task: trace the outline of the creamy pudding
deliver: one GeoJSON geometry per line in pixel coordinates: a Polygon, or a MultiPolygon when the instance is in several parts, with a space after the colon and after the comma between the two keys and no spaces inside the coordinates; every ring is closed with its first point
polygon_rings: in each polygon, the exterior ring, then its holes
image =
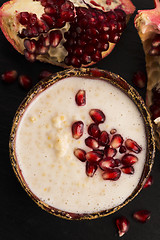
{"type": "MultiPolygon", "coordinates": [[[[132,193],[135,189],[140,180],[145,165],[147,148],[146,131],[143,117],[134,102],[122,91],[110,83],[104,80],[73,76],[62,79],[51,85],[43,91],[35,96],[26,108],[17,127],[16,133],[15,146],[16,160],[24,180],[31,192],[43,203],[60,210],[67,212],[78,214],[89,214],[110,209],[122,204],[132,193]],[[110,133],[113,129],[125,139],[132,139],[138,143],[142,150],[138,154],[131,152],[139,159],[134,165],[134,174],[126,174],[122,171],[120,178],[116,181],[102,179],[102,170],[98,168],[93,177],[88,177],[86,173],[86,164],[78,159],[74,154],[74,150],[78,148],[82,149],[86,152],[93,150],[85,144],[85,140],[88,136],[88,127],[93,121],[89,115],[90,109],[100,109],[104,113],[106,118],[104,122],[99,125],[100,130],[110,133]],[[84,124],[83,135],[78,139],[73,138],[72,131],[72,124],[77,121],[82,121],[84,124]],[[76,93],[81,89],[85,90],[86,98],[86,102],[84,106],[77,106],[75,99],[76,93]]],[[[116,158],[120,159],[125,155],[117,150],[116,158]]]]}

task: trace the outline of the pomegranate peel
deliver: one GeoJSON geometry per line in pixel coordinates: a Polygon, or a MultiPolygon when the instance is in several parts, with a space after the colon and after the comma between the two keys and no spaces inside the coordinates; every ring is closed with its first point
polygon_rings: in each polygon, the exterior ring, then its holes
{"type": "Polygon", "coordinates": [[[154,123],[156,142],[157,142],[157,146],[160,150],[160,97],[155,99],[154,96],[155,91],[154,90],[160,91],[160,44],[159,40],[160,34],[160,4],[159,0],[155,0],[155,8],[150,10],[142,10],[138,11],[138,13],[135,18],[135,26],[137,29],[142,42],[145,54],[146,62],[146,67],[148,79],[147,86],[146,103],[149,109],[152,116],[152,119],[154,123]]]}
{"type": "Polygon", "coordinates": [[[78,0],[74,1],[65,0],[61,1],[54,1],[54,7],[52,1],[29,0],[24,5],[24,1],[20,0],[15,0],[4,3],[0,10],[0,26],[7,39],[17,51],[26,56],[27,60],[33,62],[37,60],[64,67],[72,67],[89,66],[100,60],[110,54],[121,35],[130,16],[135,10],[135,8],[131,1],[117,0],[116,2],[112,0],[110,4],[103,0],[89,1],[82,1],[78,0]],[[34,53],[27,54],[24,44],[24,40],[32,40],[35,39],[38,51],[34,51],[34,53]],[[89,49],[87,48],[80,49],[82,42],[95,46],[95,52],[85,52],[89,49]],[[110,33],[105,24],[109,21],[114,22],[114,24],[110,23],[110,33]],[[100,29],[97,30],[96,26],[101,26],[100,29]],[[110,39],[106,34],[106,31],[110,35],[110,39]],[[106,17],[106,12],[110,13],[106,17]],[[116,34],[111,29],[116,30],[116,34]],[[115,15],[115,19],[111,19],[115,15]],[[104,38],[100,37],[104,34],[104,38]],[[87,23],[87,30],[85,28],[87,23]],[[41,43],[40,39],[43,40],[41,43]],[[102,43],[99,41],[103,40],[102,43]]]}

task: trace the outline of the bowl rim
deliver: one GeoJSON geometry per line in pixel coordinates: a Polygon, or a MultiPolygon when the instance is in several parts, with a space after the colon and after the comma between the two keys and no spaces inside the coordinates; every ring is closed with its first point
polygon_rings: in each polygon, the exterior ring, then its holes
{"type": "Polygon", "coordinates": [[[117,211],[123,207],[131,201],[138,195],[150,174],[154,162],[155,150],[155,142],[153,126],[149,111],[146,106],[144,101],[137,91],[121,77],[118,75],[105,70],[94,68],[74,68],[72,69],[68,69],[54,74],[49,77],[42,80],[35,85],[28,93],[18,108],[16,112],[14,117],[10,135],[9,144],[9,151],[11,164],[16,176],[24,189],[27,193],[41,208],[54,215],[65,219],[72,220],[76,220],[95,219],[101,217],[107,216],[117,211]],[[35,97],[44,91],[58,81],[70,77],[86,77],[88,78],[104,80],[119,88],[121,90],[133,101],[139,110],[143,118],[145,124],[147,140],[147,151],[146,158],[143,171],[139,182],[135,189],[127,199],[119,205],[115,207],[105,210],[97,212],[91,213],[80,214],[63,211],[55,208],[49,205],[38,198],[30,189],[22,175],[15,152],[16,132],[18,128],[19,123],[27,107],[35,97]]]}

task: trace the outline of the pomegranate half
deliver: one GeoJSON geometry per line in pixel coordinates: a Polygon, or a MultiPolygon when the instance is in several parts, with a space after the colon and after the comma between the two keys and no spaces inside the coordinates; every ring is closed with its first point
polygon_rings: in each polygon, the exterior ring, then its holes
{"type": "Polygon", "coordinates": [[[131,14],[134,12],[135,8],[130,0],[111,0],[113,1],[99,0],[95,1],[91,0],[32,0],[13,0],[5,3],[0,9],[0,26],[7,39],[14,47],[19,52],[25,55],[26,59],[32,62],[38,60],[65,67],[73,66],[74,67],[87,66],[99,61],[110,53],[113,49],[115,45],[119,40],[121,34],[125,28],[131,14]]]}
{"type": "Polygon", "coordinates": [[[144,10],[138,11],[138,13],[135,19],[135,26],[137,29],[142,42],[146,58],[146,68],[148,77],[147,90],[147,96],[146,101],[148,107],[149,107],[152,117],[153,122],[154,120],[155,126],[154,125],[155,129],[156,136],[157,146],[160,150],[160,4],[159,0],[155,0],[155,8],[150,10],[144,10]]]}

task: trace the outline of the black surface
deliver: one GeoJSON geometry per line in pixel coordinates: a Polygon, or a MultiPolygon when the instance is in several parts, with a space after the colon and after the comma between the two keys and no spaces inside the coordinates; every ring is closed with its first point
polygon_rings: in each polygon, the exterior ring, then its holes
{"type": "MultiPolygon", "coordinates": [[[[111,216],[91,221],[69,221],[58,218],[49,214],[37,206],[28,196],[19,183],[12,169],[9,158],[8,145],[9,135],[14,115],[17,108],[25,96],[27,92],[19,87],[18,83],[7,85],[0,82],[0,111],[1,115],[0,120],[0,186],[1,195],[0,200],[0,239],[3,240],[17,239],[15,240],[36,239],[42,240],[47,239],[60,240],[64,239],[83,240],[106,240],[119,239],[115,225],[115,219],[119,216],[124,215],[130,220],[130,227],[129,231],[123,238],[128,240],[156,240],[160,239],[160,186],[159,182],[160,176],[160,154],[157,150],[154,166],[152,172],[154,179],[154,184],[149,188],[144,190],[130,203],[125,207],[111,216]],[[147,209],[151,211],[151,219],[145,224],[137,223],[132,217],[132,213],[139,209],[147,209]]],[[[127,28],[122,37],[119,43],[111,54],[94,66],[104,69],[106,69],[119,74],[132,85],[131,80],[134,72],[138,70],[145,70],[145,61],[142,46],[136,30],[133,24],[134,15],[130,21],[127,28]]],[[[62,70],[61,68],[38,62],[32,64],[26,61],[23,56],[16,52],[0,31],[0,74],[9,69],[16,69],[19,73],[27,74],[34,79],[34,85],[38,80],[38,74],[44,69],[50,70],[54,72],[62,70]]],[[[145,9],[153,7],[153,0],[132,0],[137,9],[145,9]]],[[[141,95],[145,98],[145,90],[138,90],[141,95]]],[[[1,0],[0,3],[6,2],[1,0]]]]}

